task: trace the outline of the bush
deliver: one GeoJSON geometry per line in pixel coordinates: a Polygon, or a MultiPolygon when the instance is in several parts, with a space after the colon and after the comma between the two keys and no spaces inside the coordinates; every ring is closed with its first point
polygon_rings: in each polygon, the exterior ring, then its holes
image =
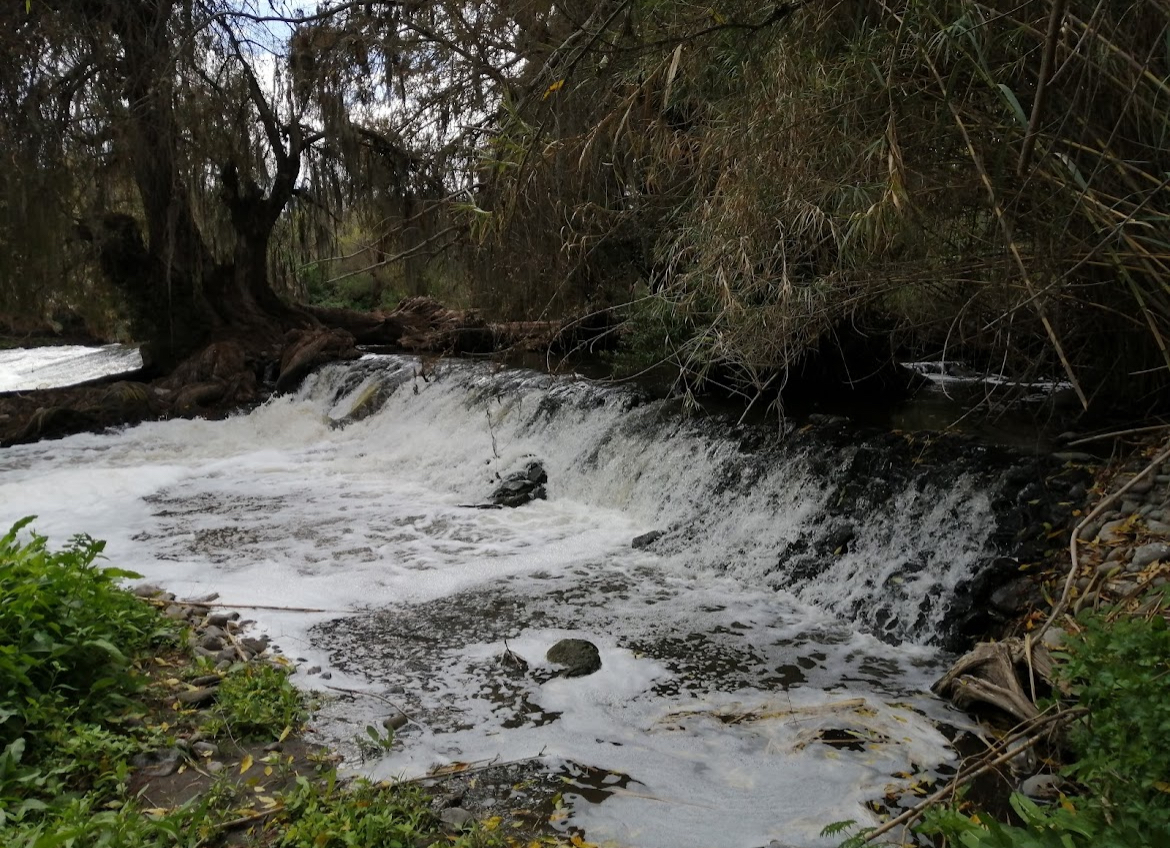
{"type": "Polygon", "coordinates": [[[83,721],[101,720],[125,703],[123,692],[132,688],[129,657],[169,631],[156,611],[118,588],[117,580],[140,576],[121,569],[94,566],[105,545],[86,536],[76,536],[62,551],[48,551],[46,538],[35,534],[23,545],[17,541],[18,533],[32,521],[28,517],[17,523],[0,541],[0,642],[0,746],[7,748],[22,737],[30,745],[32,733],[59,723],[63,717],[83,721]]]}
{"type": "Polygon", "coordinates": [[[101,724],[124,709],[139,685],[131,664],[134,656],[170,630],[155,610],[117,587],[118,580],[139,575],[119,569],[95,566],[105,544],[79,535],[60,551],[49,551],[46,539],[34,533],[26,543],[17,542],[19,534],[32,520],[26,517],[0,539],[0,685],[0,823],[41,811],[67,787],[89,789],[116,786],[125,780],[125,767],[117,768],[136,747],[134,742],[106,731],[101,724]]]}

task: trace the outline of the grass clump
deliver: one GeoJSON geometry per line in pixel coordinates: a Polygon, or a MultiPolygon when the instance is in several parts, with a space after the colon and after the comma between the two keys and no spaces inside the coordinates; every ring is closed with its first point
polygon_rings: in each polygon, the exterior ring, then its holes
{"type": "Polygon", "coordinates": [[[225,676],[220,684],[217,701],[220,714],[209,723],[208,730],[215,735],[226,733],[240,741],[273,741],[290,728],[300,727],[308,716],[303,697],[290,682],[285,672],[267,665],[243,665],[234,669],[225,676]]]}

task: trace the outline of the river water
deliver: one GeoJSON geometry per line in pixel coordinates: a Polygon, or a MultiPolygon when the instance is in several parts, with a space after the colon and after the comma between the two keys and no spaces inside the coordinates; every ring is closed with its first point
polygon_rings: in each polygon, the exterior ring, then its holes
{"type": "Polygon", "coordinates": [[[111,344],[99,347],[66,345],[0,350],[0,392],[21,391],[66,387],[106,376],[133,371],[142,367],[141,353],[135,345],[111,344]]]}
{"type": "Polygon", "coordinates": [[[317,729],[352,753],[351,740],[401,707],[413,718],[384,757],[352,758],[346,767],[379,778],[421,775],[436,765],[531,758],[565,774],[563,827],[578,828],[591,841],[650,848],[734,848],[832,845],[819,829],[838,820],[877,821],[865,802],[902,792],[957,758],[940,727],[967,723],[926,691],[947,660],[937,647],[954,590],[989,553],[995,522],[982,482],[959,472],[944,481],[876,469],[851,497],[846,535],[840,507],[864,451],[828,445],[807,434],[781,441],[718,422],[687,421],[669,403],[579,380],[461,362],[424,366],[409,357],[369,357],[314,373],[300,391],[224,421],[176,420],[0,450],[0,524],[37,514],[35,529],[59,542],[81,531],[106,540],[108,558],[187,598],[218,592],[223,602],[316,610],[248,613],[298,667],[297,682],[334,696],[341,689],[371,694],[327,701],[317,729]],[[514,509],[479,509],[500,479],[535,458],[548,471],[548,498],[514,509]],[[552,678],[544,652],[565,636],[587,639],[599,646],[603,668],[586,678],[552,678]],[[637,550],[630,541],[651,530],[664,536],[637,550]]]}

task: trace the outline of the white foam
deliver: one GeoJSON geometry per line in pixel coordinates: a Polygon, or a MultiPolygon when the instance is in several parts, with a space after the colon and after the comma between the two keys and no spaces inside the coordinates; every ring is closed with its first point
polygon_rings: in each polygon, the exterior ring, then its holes
{"type": "MultiPolygon", "coordinates": [[[[404,730],[391,757],[364,767],[373,776],[416,775],[441,762],[535,756],[625,773],[635,782],[600,804],[574,803],[571,820],[592,840],[644,846],[828,845],[819,828],[839,819],[873,820],[862,802],[882,795],[894,772],[932,767],[953,757],[931,720],[948,714],[924,692],[938,664],[932,648],[885,645],[844,625],[833,615],[884,590],[854,578],[861,571],[894,578],[900,562],[928,551],[939,560],[905,590],[908,608],[960,576],[979,544],[987,506],[962,488],[926,506],[935,524],[899,535],[891,522],[860,531],[856,549],[794,595],[774,586],[775,550],[823,513],[825,493],[797,455],[782,467],[755,469],[747,486],[726,486],[719,475],[737,458],[731,446],[680,422],[643,427],[662,413],[654,407],[632,409],[627,397],[545,378],[506,379],[472,367],[408,380],[380,413],[338,430],[332,427],[369,383],[337,368],[315,375],[300,394],[223,421],[173,421],[13,448],[0,452],[0,524],[38,513],[37,529],[59,541],[78,531],[108,540],[109,558],[187,597],[218,591],[224,602],[322,610],[316,613],[256,609],[252,615],[289,656],[306,658],[298,682],[321,686],[304,668],[317,663],[334,674],[329,684],[383,695],[396,683],[418,725],[404,730]],[[540,672],[548,646],[566,635],[589,639],[601,648],[602,670],[579,680],[496,679],[504,644],[540,672]],[[549,498],[512,511],[469,508],[532,454],[547,468],[549,498]],[[728,724],[710,714],[739,708],[778,713],[862,697],[866,711],[816,712],[728,724]],[[852,729],[875,738],[862,752],[836,751],[815,739],[824,728],[852,729]],[[672,526],[676,532],[659,552],[631,550],[634,535],[672,526]],[[969,537],[944,542],[956,509],[974,516],[969,537]],[[557,718],[540,726],[520,715],[522,699],[557,718]],[[436,641],[424,650],[398,631],[436,641]],[[667,714],[684,708],[695,714],[670,721],[667,714]]],[[[344,740],[390,712],[376,697],[330,705],[321,722],[344,740]]],[[[386,369],[406,378],[417,363],[391,359],[386,369]]],[[[924,509],[914,492],[897,509],[924,509]]]]}
{"type": "Polygon", "coordinates": [[[97,347],[68,345],[0,350],[0,392],[21,391],[64,387],[103,377],[134,371],[142,367],[142,360],[138,347],[116,344],[97,347]]]}

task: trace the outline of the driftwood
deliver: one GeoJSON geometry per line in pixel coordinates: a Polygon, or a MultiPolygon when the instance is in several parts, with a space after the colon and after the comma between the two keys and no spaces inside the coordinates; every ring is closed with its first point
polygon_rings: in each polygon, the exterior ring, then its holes
{"type": "Polygon", "coordinates": [[[943,677],[932,686],[934,693],[947,698],[964,710],[980,704],[993,707],[1020,721],[1033,720],[1040,714],[1029,691],[1034,690],[1034,683],[1037,678],[1049,683],[1052,677],[1053,661],[1047,649],[1028,640],[1013,638],[1002,642],[978,644],[974,649],[959,659],[943,677]]]}

